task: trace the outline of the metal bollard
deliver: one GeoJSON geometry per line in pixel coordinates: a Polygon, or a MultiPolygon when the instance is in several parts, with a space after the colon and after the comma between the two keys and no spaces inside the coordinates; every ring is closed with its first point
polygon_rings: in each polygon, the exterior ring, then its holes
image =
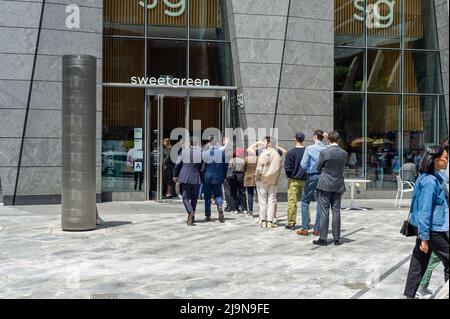
{"type": "Polygon", "coordinates": [[[62,206],[62,229],[66,231],[84,231],[96,229],[96,64],[96,58],[92,56],[80,55],[68,55],[63,57],[62,62],[62,178],[61,186],[62,206]]]}

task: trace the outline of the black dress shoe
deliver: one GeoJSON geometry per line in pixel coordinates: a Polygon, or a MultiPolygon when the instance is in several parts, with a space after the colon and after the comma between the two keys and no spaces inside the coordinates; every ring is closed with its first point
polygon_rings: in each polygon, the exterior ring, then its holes
{"type": "Polygon", "coordinates": [[[317,240],[314,240],[312,243],[315,245],[323,246],[327,246],[327,241],[323,240],[319,240],[321,239],[317,240]]]}
{"type": "Polygon", "coordinates": [[[342,245],[342,244],[339,240],[335,240],[337,241],[334,241],[334,245],[337,246],[342,245]]]}
{"type": "Polygon", "coordinates": [[[296,225],[287,225],[286,224],[285,229],[291,230],[295,230],[296,229],[296,225]]]}

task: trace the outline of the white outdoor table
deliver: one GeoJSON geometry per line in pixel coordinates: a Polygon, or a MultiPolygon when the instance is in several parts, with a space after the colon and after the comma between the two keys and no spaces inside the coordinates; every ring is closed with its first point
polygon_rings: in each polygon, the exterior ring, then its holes
{"type": "Polygon", "coordinates": [[[370,181],[372,180],[358,179],[345,179],[345,183],[348,183],[350,187],[351,193],[351,202],[350,207],[344,208],[343,209],[347,211],[352,210],[359,210],[366,211],[371,209],[357,206],[355,204],[355,198],[354,200],[355,194],[355,184],[358,183],[363,184],[372,182],[370,181]]]}

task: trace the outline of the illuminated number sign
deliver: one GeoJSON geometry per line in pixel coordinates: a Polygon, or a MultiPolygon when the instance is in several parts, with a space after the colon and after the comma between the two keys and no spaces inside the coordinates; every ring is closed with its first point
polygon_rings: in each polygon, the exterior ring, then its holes
{"type": "Polygon", "coordinates": [[[359,14],[356,13],[352,16],[357,20],[363,22],[366,20],[366,24],[367,28],[372,29],[372,28],[383,29],[391,27],[393,23],[394,17],[394,12],[395,0],[378,0],[375,4],[371,4],[367,6],[366,13],[366,19],[364,16],[364,6],[365,0],[354,0],[354,7],[361,13],[359,14]],[[380,8],[383,5],[387,6],[388,10],[387,15],[381,15],[380,8]]]}
{"type": "MultiPolygon", "coordinates": [[[[163,12],[167,15],[173,17],[177,17],[183,15],[185,11],[186,7],[186,0],[179,0],[178,2],[174,3],[170,0],[162,0],[167,8],[174,9],[179,9],[175,12],[171,11],[167,9],[163,12]]],[[[151,0],[149,4],[149,2],[147,2],[147,8],[150,10],[155,8],[158,4],[158,0],[151,0]]],[[[145,7],[145,1],[149,1],[148,0],[142,1],[144,0],[140,0],[138,4],[142,7],[145,7]]]]}

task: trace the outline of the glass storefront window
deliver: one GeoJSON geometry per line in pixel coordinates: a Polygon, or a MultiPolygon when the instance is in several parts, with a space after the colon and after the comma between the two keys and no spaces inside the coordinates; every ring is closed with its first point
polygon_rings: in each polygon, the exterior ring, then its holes
{"type": "Polygon", "coordinates": [[[180,78],[178,79],[186,78],[187,72],[186,66],[187,52],[187,41],[163,40],[152,40],[148,39],[148,53],[147,64],[148,68],[147,72],[149,77],[162,78],[180,78]]]}
{"type": "Polygon", "coordinates": [[[201,120],[202,134],[205,129],[212,128],[221,128],[222,110],[222,102],[221,98],[190,98],[190,106],[191,110],[190,115],[190,121],[191,125],[195,120],[201,120]]]}
{"type": "Polygon", "coordinates": [[[364,90],[363,82],[364,60],[364,49],[348,48],[335,48],[335,60],[334,83],[335,91],[360,91],[364,90]]]}
{"type": "Polygon", "coordinates": [[[145,89],[116,88],[103,88],[103,112],[102,116],[103,120],[102,147],[102,192],[138,192],[144,190],[143,180],[144,169],[143,165],[144,143],[144,107],[145,89]]]}
{"type": "Polygon", "coordinates": [[[364,136],[364,95],[360,94],[335,94],[334,99],[334,128],[341,136],[340,146],[348,152],[348,160],[346,165],[344,174],[346,178],[363,178],[365,170],[364,151],[367,140],[364,136]]]}
{"type": "Polygon", "coordinates": [[[434,13],[435,9],[434,5],[434,1],[409,0],[404,2],[404,28],[405,48],[410,49],[417,49],[438,50],[438,42],[436,28],[436,18],[434,13]]]}
{"type": "MultiPolygon", "coordinates": [[[[152,194],[151,198],[156,198],[158,187],[158,174],[160,149],[158,147],[158,141],[163,145],[165,141],[172,146],[176,145],[179,141],[181,137],[173,140],[171,134],[173,129],[185,127],[185,114],[186,110],[185,106],[186,100],[184,97],[164,97],[163,102],[162,114],[158,115],[158,101],[154,95],[149,98],[149,120],[151,129],[149,133],[150,143],[150,149],[148,153],[151,159],[150,176],[150,190],[152,194]],[[162,117],[161,122],[158,122],[158,116],[162,117]],[[158,131],[160,126],[162,126],[161,132],[158,131]]],[[[168,195],[172,192],[168,189],[173,185],[173,176],[175,165],[171,160],[170,153],[170,149],[167,145],[162,147],[163,159],[163,191],[163,195],[168,195]]]]}
{"type": "Polygon", "coordinates": [[[401,163],[400,156],[401,113],[400,104],[400,96],[392,95],[373,95],[369,94],[367,98],[367,139],[368,143],[367,148],[367,175],[368,179],[373,181],[371,184],[372,188],[383,190],[394,190],[397,186],[396,178],[395,174],[399,173],[401,163]]]}
{"type": "Polygon", "coordinates": [[[222,40],[229,41],[229,35],[226,12],[226,5],[224,0],[212,0],[207,1],[201,0],[190,0],[190,39],[213,40],[222,40]]]}
{"type": "Polygon", "coordinates": [[[419,164],[426,146],[431,146],[436,144],[437,127],[435,125],[438,114],[437,113],[438,107],[437,103],[438,101],[435,96],[404,96],[404,103],[403,130],[403,140],[404,168],[402,165],[402,171],[403,179],[412,182],[414,182],[419,170],[419,164]],[[416,171],[413,170],[412,162],[416,167],[416,171]]]}
{"type": "Polygon", "coordinates": [[[427,146],[440,143],[448,134],[448,127],[445,100],[443,94],[442,73],[438,48],[435,4],[433,0],[335,0],[335,90],[334,126],[343,136],[342,146],[348,150],[349,154],[356,153],[351,161],[365,167],[365,178],[374,181],[367,186],[374,190],[396,190],[398,174],[406,180],[413,181],[416,175],[411,173],[421,159],[421,154],[427,146]],[[356,144],[359,140],[367,149],[356,144]]]}
{"type": "Polygon", "coordinates": [[[210,85],[219,86],[230,86],[234,84],[233,75],[233,68],[231,54],[231,47],[229,43],[196,41],[192,41],[190,44],[190,77],[194,79],[207,79],[210,81],[210,85]]]}
{"type": "Polygon", "coordinates": [[[132,76],[144,76],[144,39],[116,38],[112,38],[108,37],[103,39],[103,82],[108,83],[130,83],[132,76]]]}
{"type": "Polygon", "coordinates": [[[187,0],[179,0],[175,1],[171,0],[154,0],[152,1],[148,1],[148,24],[147,35],[148,37],[171,38],[178,38],[182,39],[187,38],[187,0]]]}
{"type": "MultiPolygon", "coordinates": [[[[446,105],[445,101],[444,96],[439,96],[439,134],[440,140],[442,140],[449,135],[448,128],[448,115],[446,111],[446,105]]],[[[448,107],[447,105],[447,109],[448,111],[448,107]]]]}
{"type": "Polygon", "coordinates": [[[368,91],[377,92],[384,92],[397,93],[401,91],[400,83],[401,65],[401,55],[400,51],[386,50],[370,50],[368,52],[368,72],[367,77],[368,87],[368,91]]]}
{"type": "MultiPolygon", "coordinates": [[[[146,77],[154,84],[165,86],[164,91],[177,84],[170,79],[180,79],[179,85],[188,85],[182,79],[194,79],[209,80],[210,86],[234,86],[234,76],[226,6],[226,0],[104,0],[103,82],[127,84],[134,82],[132,77],[146,77]],[[151,78],[167,80],[155,83],[151,78]]],[[[129,165],[134,159],[134,149],[138,149],[137,156],[141,156],[139,136],[144,128],[144,108],[146,104],[145,89],[137,89],[113,88],[109,86],[103,89],[103,114],[102,191],[107,192],[133,192],[143,190],[143,170],[136,172],[135,168],[129,165]]],[[[221,98],[209,99],[200,99],[186,96],[174,97],[166,96],[162,98],[147,98],[148,113],[147,124],[149,131],[141,133],[149,137],[149,149],[145,150],[151,165],[147,173],[150,178],[148,187],[153,193],[157,189],[155,176],[158,163],[159,142],[164,138],[169,138],[171,130],[176,127],[186,127],[186,122],[201,118],[208,125],[220,127],[223,119],[221,98]],[[163,120],[157,117],[157,104],[163,100],[163,120]],[[191,101],[188,109],[186,101],[191,101]]]]}
{"type": "Polygon", "coordinates": [[[335,41],[335,46],[364,46],[365,42],[364,19],[365,21],[365,6],[364,1],[344,0],[335,0],[335,23],[334,27],[335,41]]]}
{"type": "Polygon", "coordinates": [[[138,36],[144,36],[144,14],[143,1],[131,0],[108,0],[103,2],[103,17],[104,15],[103,27],[105,35],[115,35],[138,36]]]}
{"type": "Polygon", "coordinates": [[[389,1],[371,0],[367,0],[367,11],[368,17],[366,22],[367,30],[367,45],[370,47],[400,48],[401,40],[401,27],[402,29],[401,16],[402,0],[389,1]]]}
{"type": "Polygon", "coordinates": [[[405,51],[404,55],[404,89],[405,93],[409,93],[442,94],[442,85],[439,52],[405,51]]]}

